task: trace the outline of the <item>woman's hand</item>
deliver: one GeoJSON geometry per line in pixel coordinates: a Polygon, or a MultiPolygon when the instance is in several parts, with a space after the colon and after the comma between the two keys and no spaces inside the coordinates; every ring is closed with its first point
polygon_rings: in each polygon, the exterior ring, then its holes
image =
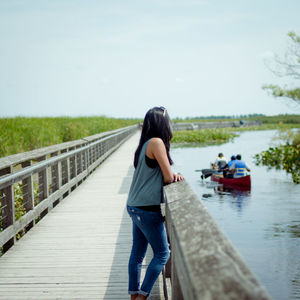
{"type": "Polygon", "coordinates": [[[173,182],[181,181],[185,179],[184,178],[180,173],[175,174],[174,172],[173,177],[173,182]]]}

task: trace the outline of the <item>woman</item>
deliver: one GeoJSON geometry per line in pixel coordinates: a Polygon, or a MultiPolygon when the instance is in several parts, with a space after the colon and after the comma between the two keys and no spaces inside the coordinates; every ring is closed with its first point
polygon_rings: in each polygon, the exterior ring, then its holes
{"type": "Polygon", "coordinates": [[[163,199],[163,185],[173,182],[183,180],[182,176],[178,174],[174,174],[171,170],[172,161],[169,153],[172,134],[169,117],[165,108],[161,107],[154,107],[147,112],[144,121],[139,144],[134,157],[134,164],[135,170],[127,201],[127,209],[133,224],[133,243],[128,267],[129,277],[129,286],[128,291],[131,296],[131,300],[135,300],[146,299],[150,293],[154,284],[167,261],[170,256],[166,232],[160,209],[160,204],[163,199]],[[141,266],[146,253],[148,242],[152,248],[154,255],[146,271],[145,277],[141,286],[140,285],[141,266]]]}

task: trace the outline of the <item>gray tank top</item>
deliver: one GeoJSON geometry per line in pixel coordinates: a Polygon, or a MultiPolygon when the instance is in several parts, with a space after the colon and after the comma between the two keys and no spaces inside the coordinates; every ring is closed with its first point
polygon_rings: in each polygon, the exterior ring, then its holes
{"type": "Polygon", "coordinates": [[[137,166],[134,172],[133,178],[130,189],[127,201],[127,205],[132,206],[142,206],[159,205],[163,199],[162,195],[163,185],[163,178],[161,170],[159,166],[152,168],[148,167],[145,157],[146,153],[146,149],[148,144],[150,140],[144,144],[140,153],[137,166]]]}

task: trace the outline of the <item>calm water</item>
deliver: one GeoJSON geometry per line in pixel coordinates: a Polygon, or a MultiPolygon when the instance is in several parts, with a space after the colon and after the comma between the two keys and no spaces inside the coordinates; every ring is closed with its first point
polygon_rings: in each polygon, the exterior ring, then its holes
{"type": "Polygon", "coordinates": [[[275,131],[254,131],[243,133],[232,142],[223,145],[200,148],[173,148],[170,152],[175,163],[173,169],[181,172],[194,190],[202,200],[211,214],[222,229],[245,259],[249,266],[267,289],[273,298],[277,300],[294,299],[300,299],[300,186],[293,183],[290,176],[282,171],[269,171],[264,167],[256,167],[253,161],[254,155],[268,148],[275,131]],[[200,173],[195,171],[195,169],[209,168],[209,163],[214,161],[218,152],[222,152],[229,159],[232,154],[241,153],[243,159],[247,161],[251,169],[252,185],[250,193],[236,192],[223,192],[211,182],[209,178],[203,182],[200,178],[200,173]],[[208,193],[210,197],[206,198],[208,193]]]}

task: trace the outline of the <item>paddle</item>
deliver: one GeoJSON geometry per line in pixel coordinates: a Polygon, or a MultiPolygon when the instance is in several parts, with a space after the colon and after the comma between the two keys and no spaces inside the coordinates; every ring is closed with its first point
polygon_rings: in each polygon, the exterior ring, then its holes
{"type": "Polygon", "coordinates": [[[202,172],[201,178],[203,179],[208,177],[212,175],[214,172],[214,170],[210,169],[200,169],[202,170],[197,169],[197,170],[194,171],[197,172],[202,172]]]}

